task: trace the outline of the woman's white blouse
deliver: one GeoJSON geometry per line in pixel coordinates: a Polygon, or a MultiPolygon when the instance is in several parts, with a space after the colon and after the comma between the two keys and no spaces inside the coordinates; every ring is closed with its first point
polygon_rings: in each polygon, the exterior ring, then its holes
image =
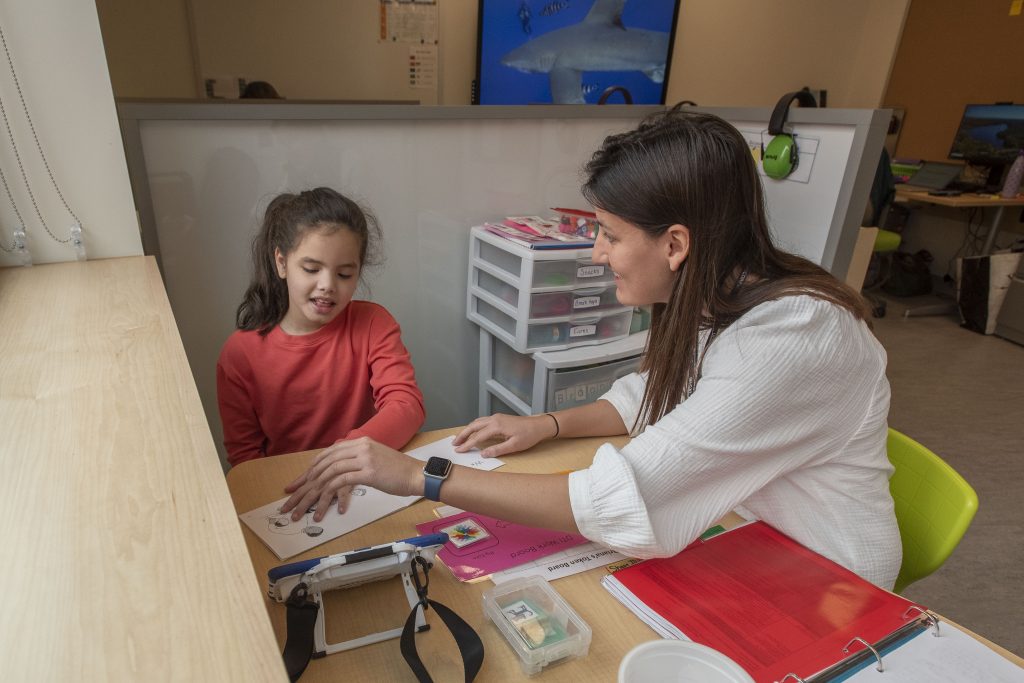
{"type": "MultiPolygon", "coordinates": [[[[892,588],[901,563],[901,542],[887,482],[893,469],[886,455],[887,417],[890,397],[885,352],[864,323],[840,307],[809,296],[789,296],[757,306],[719,334],[705,354],[702,377],[693,394],[619,450],[606,443],[598,449],[591,467],[569,475],[570,500],[577,525],[585,537],[637,558],[674,555],[730,510],[744,509],[812,549],[882,587],[892,588]]],[[[628,427],[634,425],[646,379],[634,373],[617,381],[601,399],[612,403],[628,427]]]]}

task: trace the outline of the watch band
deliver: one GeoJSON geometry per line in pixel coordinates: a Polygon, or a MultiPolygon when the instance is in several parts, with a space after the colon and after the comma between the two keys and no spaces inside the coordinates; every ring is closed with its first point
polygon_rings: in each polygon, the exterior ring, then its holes
{"type": "Polygon", "coordinates": [[[442,485],[445,480],[444,478],[439,477],[425,473],[424,484],[424,496],[431,501],[440,502],[440,490],[442,485]]]}
{"type": "Polygon", "coordinates": [[[443,483],[447,478],[451,471],[452,465],[451,461],[445,458],[435,457],[430,457],[423,469],[424,477],[424,496],[428,499],[436,502],[440,501],[440,490],[443,483]]]}

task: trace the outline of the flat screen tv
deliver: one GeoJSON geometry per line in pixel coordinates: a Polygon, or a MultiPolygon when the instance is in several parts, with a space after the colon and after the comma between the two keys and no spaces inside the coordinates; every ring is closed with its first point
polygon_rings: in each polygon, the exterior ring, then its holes
{"type": "Polygon", "coordinates": [[[604,99],[610,103],[663,104],[664,100],[679,4],[677,0],[495,0],[479,0],[477,72],[473,103],[487,105],[532,104],[594,104],[604,99]]]}
{"type": "Polygon", "coordinates": [[[971,164],[987,166],[989,170],[985,185],[989,188],[995,188],[999,186],[1007,164],[1013,161],[1024,146],[1024,105],[1004,104],[967,104],[949,154],[950,159],[962,159],[971,164]]]}
{"type": "Polygon", "coordinates": [[[1024,105],[1002,104],[992,104],[988,105],[972,104],[966,107],[949,155],[953,159],[962,159],[975,163],[984,164],[1012,162],[1024,146],[1024,105]]]}

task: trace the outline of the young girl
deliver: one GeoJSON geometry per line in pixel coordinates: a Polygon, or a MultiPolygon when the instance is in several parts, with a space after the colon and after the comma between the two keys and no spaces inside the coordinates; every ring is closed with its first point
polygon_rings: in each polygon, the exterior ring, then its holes
{"type": "Polygon", "coordinates": [[[362,273],[380,236],[378,226],[356,203],[327,187],[281,195],[271,202],[252,248],[254,276],[237,311],[236,330],[224,344],[217,366],[218,400],[228,458],[231,466],[255,458],[325,447],[339,441],[367,436],[398,450],[418,431],[424,420],[423,400],[397,322],[381,305],[352,299],[362,273]]]}
{"type": "Polygon", "coordinates": [[[400,495],[424,494],[459,508],[523,524],[568,530],[635,557],[673,556],[731,509],[742,507],[805,545],[883,587],[892,588],[901,562],[901,544],[888,483],[892,468],[885,453],[889,399],[885,353],[866,326],[864,300],[818,266],[776,248],[771,239],[760,180],[746,141],[736,129],[715,116],[676,109],[654,115],[633,131],[608,137],[589,163],[583,193],[596,208],[601,227],[592,258],[614,271],[618,300],[627,305],[653,304],[652,322],[641,372],[625,376],[595,403],[550,414],[524,417],[498,415],[476,419],[455,438],[456,450],[485,445],[484,456],[522,451],[547,438],[632,434],[624,447],[600,446],[590,467],[567,475],[514,474],[419,462],[367,439],[344,443],[323,451],[309,471],[285,489],[293,494],[282,508],[300,515],[310,503],[329,499],[344,487],[363,483],[400,495]]]}

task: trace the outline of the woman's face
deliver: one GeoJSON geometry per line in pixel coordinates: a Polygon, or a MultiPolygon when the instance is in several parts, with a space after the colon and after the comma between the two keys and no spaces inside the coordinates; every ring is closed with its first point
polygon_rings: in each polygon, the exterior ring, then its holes
{"type": "Polygon", "coordinates": [[[593,250],[593,259],[595,263],[605,264],[614,271],[617,297],[621,304],[637,306],[668,302],[677,273],[685,260],[689,247],[689,231],[683,226],[675,224],[655,239],[639,228],[614,215],[599,209],[595,211],[601,227],[593,250]]]}

